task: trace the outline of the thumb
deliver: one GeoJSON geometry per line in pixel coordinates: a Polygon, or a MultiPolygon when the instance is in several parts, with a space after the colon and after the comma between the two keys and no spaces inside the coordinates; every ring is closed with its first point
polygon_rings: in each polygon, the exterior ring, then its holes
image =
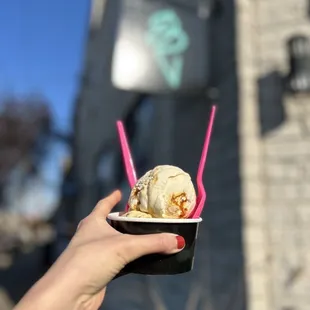
{"type": "Polygon", "coordinates": [[[185,241],[183,237],[177,235],[165,233],[159,233],[161,234],[139,235],[124,235],[124,241],[123,245],[120,243],[119,251],[122,253],[122,257],[124,257],[128,263],[140,257],[145,255],[158,253],[169,254],[174,254],[181,251],[185,246],[185,241]]]}

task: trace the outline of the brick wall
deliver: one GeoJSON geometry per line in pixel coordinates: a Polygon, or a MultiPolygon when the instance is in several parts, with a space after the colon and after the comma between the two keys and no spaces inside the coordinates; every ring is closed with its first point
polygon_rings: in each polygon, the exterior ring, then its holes
{"type": "Polygon", "coordinates": [[[310,107],[310,96],[284,96],[282,104],[278,102],[274,92],[276,79],[272,79],[273,72],[278,71],[281,75],[287,72],[286,39],[295,34],[310,35],[310,26],[307,14],[308,0],[260,0],[254,1],[238,0],[238,64],[240,92],[240,115],[239,134],[241,138],[241,156],[242,160],[241,171],[243,178],[244,243],[246,250],[246,262],[249,310],[289,309],[304,310],[309,309],[310,299],[310,272],[309,268],[310,250],[309,234],[310,230],[310,181],[308,173],[310,166],[310,136],[309,131],[310,107]],[[265,125],[264,120],[268,123],[273,123],[262,135],[261,131],[265,125]],[[261,109],[266,109],[262,120],[261,109]]]}

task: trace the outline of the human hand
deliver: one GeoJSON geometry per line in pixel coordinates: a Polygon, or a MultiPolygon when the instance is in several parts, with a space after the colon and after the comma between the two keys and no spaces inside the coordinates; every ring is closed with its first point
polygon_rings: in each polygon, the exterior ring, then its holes
{"type": "Polygon", "coordinates": [[[121,195],[120,191],[115,191],[106,198],[100,201],[90,215],[85,218],[79,225],[76,233],[67,248],[47,273],[29,292],[17,306],[15,310],[30,310],[42,309],[47,310],[51,309],[56,310],[61,309],[72,310],[97,310],[103,301],[105,294],[106,286],[124,267],[128,263],[140,257],[148,254],[157,253],[173,254],[179,252],[184,248],[185,242],[182,237],[171,234],[158,234],[137,236],[122,234],[113,229],[107,222],[106,218],[112,209],[121,200],[121,195]]]}

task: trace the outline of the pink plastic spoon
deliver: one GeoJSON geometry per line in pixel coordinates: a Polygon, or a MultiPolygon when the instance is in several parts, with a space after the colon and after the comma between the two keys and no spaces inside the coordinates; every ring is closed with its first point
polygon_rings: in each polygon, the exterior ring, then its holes
{"type": "MultiPolygon", "coordinates": [[[[117,123],[116,123],[122,152],[125,168],[128,182],[131,188],[133,188],[137,181],[136,171],[134,165],[133,160],[129,146],[126,133],[122,121],[117,121],[117,123]]],[[[129,207],[127,204],[126,207],[126,211],[127,211],[129,207]]]]}
{"type": "Polygon", "coordinates": [[[215,117],[216,110],[216,106],[214,105],[213,104],[211,111],[209,122],[206,133],[204,143],[200,160],[198,168],[196,180],[197,184],[198,193],[196,201],[196,205],[194,209],[190,215],[189,218],[199,218],[203,210],[206,199],[206,193],[203,182],[203,175],[205,167],[208,150],[215,117]]]}

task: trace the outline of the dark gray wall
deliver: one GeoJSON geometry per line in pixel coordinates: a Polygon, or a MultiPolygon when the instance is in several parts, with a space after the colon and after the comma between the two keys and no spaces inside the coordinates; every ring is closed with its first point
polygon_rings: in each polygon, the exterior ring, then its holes
{"type": "MultiPolygon", "coordinates": [[[[241,213],[241,193],[239,173],[238,107],[237,82],[235,60],[235,39],[234,18],[235,10],[233,0],[222,1],[222,15],[217,16],[212,22],[211,38],[212,68],[212,83],[218,87],[219,95],[218,103],[219,107],[207,163],[205,182],[207,190],[207,205],[203,215],[204,221],[201,225],[196,256],[195,270],[187,274],[170,277],[148,277],[131,275],[117,280],[110,285],[103,309],[173,309],[192,309],[241,310],[245,309],[245,291],[243,267],[243,255],[241,231],[242,226],[241,213]]],[[[155,99],[155,117],[152,125],[154,138],[150,166],[170,163],[181,167],[195,177],[210,108],[210,100],[189,98],[184,100],[155,99]]],[[[91,186],[94,174],[90,161],[93,155],[116,138],[114,126],[115,119],[125,114],[133,95],[115,90],[111,85],[108,73],[105,71],[100,86],[102,95],[94,98],[94,102],[84,102],[79,121],[85,124],[76,132],[80,145],[78,149],[79,174],[81,178],[81,184],[91,186]],[[89,137],[95,138],[97,142],[93,145],[89,141],[89,137]],[[103,98],[106,102],[102,102],[97,98],[103,98]],[[107,104],[104,110],[101,104],[107,104]]],[[[107,70],[111,59],[111,34],[108,29],[115,17],[116,1],[109,1],[108,14],[104,22],[102,35],[107,41],[101,47],[107,70]]],[[[81,191],[81,205],[91,205],[91,198],[81,191]]],[[[80,215],[86,212],[88,208],[84,208],[80,215]]]]}
{"type": "MultiPolygon", "coordinates": [[[[213,19],[211,24],[212,84],[217,86],[219,94],[218,105],[219,106],[205,173],[205,183],[207,191],[207,204],[203,216],[205,221],[201,224],[196,260],[196,267],[192,273],[176,277],[156,278],[157,285],[168,309],[176,309],[183,304],[188,303],[188,309],[245,309],[245,289],[243,263],[241,202],[241,188],[239,172],[238,102],[236,65],[235,60],[235,43],[234,14],[235,10],[233,1],[222,1],[221,15],[213,19]],[[200,292],[200,296],[193,291],[196,286],[200,292]]],[[[174,126],[168,127],[157,126],[157,141],[166,137],[161,148],[155,145],[154,150],[154,165],[165,163],[165,160],[183,168],[195,177],[203,140],[210,110],[210,100],[196,100],[191,98],[171,103],[158,101],[156,112],[174,120],[174,126]],[[169,152],[162,152],[163,148],[169,152]]]]}

